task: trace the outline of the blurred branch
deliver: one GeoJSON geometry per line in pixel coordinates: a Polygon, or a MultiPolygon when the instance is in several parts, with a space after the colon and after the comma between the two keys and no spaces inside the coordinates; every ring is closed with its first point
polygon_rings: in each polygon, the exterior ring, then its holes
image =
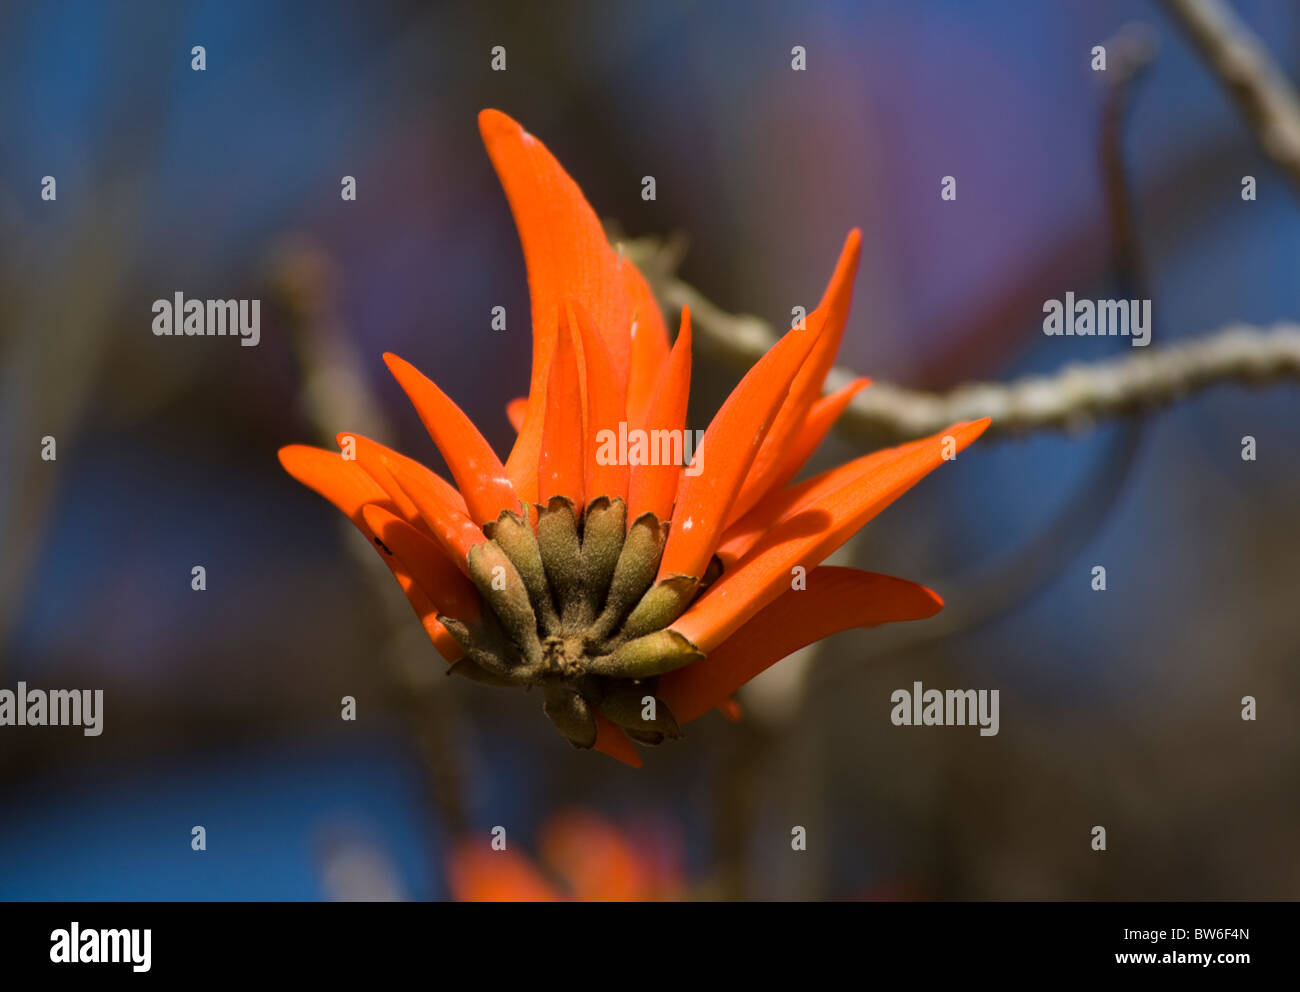
{"type": "MultiPolygon", "coordinates": [[[[836,425],[842,432],[870,441],[897,442],[935,433],[956,422],[990,416],[989,435],[1021,433],[1045,429],[1085,429],[1105,419],[1146,413],[1222,383],[1258,384],[1279,380],[1300,380],[1300,324],[1285,323],[1266,329],[1234,324],[1197,340],[1165,346],[1148,346],[1125,357],[1065,366],[1053,375],[1025,377],[1008,383],[966,382],[947,392],[928,392],[879,381],[857,395],[836,425]]],[[[1300,182],[1300,102],[1253,37],[1218,0],[1167,0],[1237,95],[1267,151],[1300,182]]],[[[697,340],[705,349],[739,367],[749,368],[777,341],[777,330],[759,317],[726,313],[676,275],[685,251],[685,239],[644,237],[619,243],[646,275],[660,300],[669,308],[690,307],[697,340]]],[[[1131,204],[1124,188],[1120,133],[1133,81],[1153,56],[1150,35],[1140,27],[1127,27],[1107,43],[1114,56],[1107,82],[1112,86],[1102,120],[1102,161],[1112,233],[1112,252],[1124,294],[1145,299],[1131,204]]],[[[858,376],[838,367],[827,376],[826,391],[835,391],[858,376]]]]}
{"type": "Polygon", "coordinates": [[[1156,49],[1153,34],[1145,24],[1128,24],[1106,41],[1105,47],[1110,54],[1110,70],[1102,75],[1106,90],[1099,126],[1100,170],[1107,208],[1111,262],[1122,299],[1149,299],[1137,228],[1134,191],[1128,175],[1123,145],[1126,120],[1138,81],[1155,57],[1156,49]]]}
{"type": "MultiPolygon", "coordinates": [[[[990,436],[1054,428],[1082,429],[1103,419],[1148,412],[1220,383],[1256,384],[1276,380],[1300,380],[1300,324],[1286,323],[1265,329],[1235,324],[1195,341],[1140,349],[1129,356],[1086,364],[1072,364],[1049,376],[1029,376],[1007,383],[966,383],[942,394],[877,381],[856,396],[836,426],[856,437],[902,441],[937,432],[955,422],[991,416],[990,436]]],[[[624,251],[642,268],[667,307],[690,307],[695,338],[708,350],[739,367],[748,368],[778,340],[774,327],[756,316],[727,314],[674,274],[682,255],[681,241],[643,237],[622,243],[624,251]]],[[[835,367],[826,379],[826,391],[834,391],[858,376],[855,372],[835,367]]]]}
{"type": "MultiPolygon", "coordinates": [[[[391,432],[362,373],[363,360],[338,316],[338,305],[330,289],[339,282],[332,258],[307,240],[290,239],[278,248],[269,263],[269,277],[274,298],[283,308],[293,332],[302,374],[301,402],[304,414],[325,446],[335,448],[336,426],[347,423],[353,432],[386,444],[391,432]]],[[[454,692],[447,691],[446,667],[433,664],[430,658],[433,648],[403,597],[394,595],[392,576],[372,547],[349,534],[347,545],[380,597],[376,623],[381,635],[378,656],[391,681],[399,714],[410,729],[429,789],[451,834],[459,834],[467,828],[468,812],[465,773],[461,763],[457,730],[460,719],[454,692]]],[[[440,852],[433,851],[432,864],[441,866],[440,852]]]]}
{"type": "Polygon", "coordinates": [[[1223,0],[1164,0],[1169,13],[1201,52],[1211,70],[1221,81],[1240,108],[1265,153],[1286,172],[1295,185],[1300,189],[1300,97],[1255,35],[1223,0]]]}

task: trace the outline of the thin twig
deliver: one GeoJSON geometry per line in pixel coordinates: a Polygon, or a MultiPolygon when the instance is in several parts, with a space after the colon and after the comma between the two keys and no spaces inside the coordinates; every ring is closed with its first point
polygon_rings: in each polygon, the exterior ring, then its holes
{"type": "Polygon", "coordinates": [[[1223,0],[1164,0],[1170,14],[1201,52],[1209,67],[1225,86],[1240,108],[1265,153],[1288,174],[1294,184],[1300,189],[1300,97],[1255,35],[1223,0]]]}
{"type": "MultiPolygon", "coordinates": [[[[270,286],[294,333],[302,371],[301,401],[304,414],[326,446],[334,445],[337,425],[346,423],[358,433],[384,443],[391,432],[360,369],[363,363],[341,322],[329,288],[337,282],[334,263],[322,250],[306,240],[292,239],[279,246],[269,264],[270,286]]],[[[461,715],[442,669],[433,663],[432,647],[400,597],[393,595],[390,572],[370,547],[350,533],[346,544],[371,581],[372,588],[386,590],[380,597],[376,628],[381,639],[376,652],[391,681],[396,708],[409,727],[418,756],[424,767],[429,790],[453,836],[469,826],[466,781],[455,731],[461,715]]],[[[440,851],[434,851],[433,864],[440,867],[440,851]]],[[[350,532],[351,524],[339,525],[350,532]]]]}
{"type": "Polygon", "coordinates": [[[976,383],[962,385],[948,394],[934,394],[878,383],[859,395],[846,413],[847,427],[904,439],[931,434],[954,422],[988,416],[993,419],[989,434],[1025,432],[1047,428],[1086,428],[1105,418],[1151,411],[1213,385],[1230,382],[1254,384],[1276,379],[1300,379],[1300,324],[1289,323],[1266,330],[1237,324],[1198,340],[1141,351],[1125,357],[1089,364],[1070,364],[1054,375],[1026,377],[1006,384],[976,383]]]}

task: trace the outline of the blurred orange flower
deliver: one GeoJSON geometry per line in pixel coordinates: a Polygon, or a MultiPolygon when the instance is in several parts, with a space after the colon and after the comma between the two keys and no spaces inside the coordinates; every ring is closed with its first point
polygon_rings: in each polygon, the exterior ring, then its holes
{"type": "Polygon", "coordinates": [[[541,687],[545,712],[570,742],[640,765],[632,740],[651,745],[680,735],[680,725],[730,701],[734,690],[789,653],[841,629],[929,617],[943,605],[931,590],[899,578],[819,564],[865,523],[985,430],[987,420],[955,425],[932,437],[873,453],[791,487],[790,482],[866,379],[821,396],[847,320],[861,234],[850,232],[821,304],[750,369],[713,419],[688,464],[691,437],[684,431],[691,366],[689,311],[671,348],[662,317],[639,270],[612,248],[584,195],[542,144],[504,114],[487,109],[479,118],[482,137],[507,194],[522,240],[531,294],[533,361],[529,395],[507,408],[519,436],[504,465],[459,406],[416,369],[391,353],[384,358],[446,460],[455,486],[419,463],[360,435],[340,434],[341,453],[294,445],[279,452],[286,471],[337,505],[381,552],[436,646],[458,674],[493,685],[541,687]]]}
{"type": "Polygon", "coordinates": [[[485,841],[462,841],[448,858],[447,871],[453,898],[465,902],[606,901],[652,901],[679,898],[684,889],[673,840],[660,831],[634,838],[591,811],[571,810],[550,818],[543,829],[540,848],[541,866],[509,849],[494,852],[485,841]]]}

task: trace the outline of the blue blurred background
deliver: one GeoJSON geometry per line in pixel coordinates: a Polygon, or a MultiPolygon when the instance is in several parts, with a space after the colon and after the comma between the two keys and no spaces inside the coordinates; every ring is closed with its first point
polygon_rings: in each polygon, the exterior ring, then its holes
{"type": "MultiPolygon", "coordinates": [[[[682,850],[681,890],[721,898],[1297,898],[1297,702],[1300,399],[1294,386],[1215,389],[1140,422],[981,443],[889,510],[852,548],[855,564],[920,580],[972,615],[968,623],[842,634],[742,700],[751,716],[738,727],[711,716],[634,771],[571,749],[540,718],[538,701],[449,680],[392,582],[376,582],[333,510],[280,471],[277,447],[379,422],[404,451],[440,467],[435,450],[379,359],[394,350],[444,385],[503,454],[513,438],[503,407],[527,388],[527,279],[507,205],[477,136],[477,111],[497,106],[546,141],[601,213],[631,235],[686,233],[685,278],[721,306],[786,324],[791,306],[815,304],[848,228],[863,227],[865,246],[841,363],[873,378],[936,389],[1127,353],[1127,340],[1046,338],[1039,330],[1044,299],[1113,290],[1098,145],[1103,90],[1089,53],[1131,21],[1148,24],[1159,54],[1136,89],[1124,140],[1160,345],[1204,335],[1232,321],[1268,324],[1300,313],[1300,203],[1160,5],[1133,0],[744,3],[73,3],[0,6],[0,636],[0,686],[104,687],[105,733],[0,728],[0,897],[8,899],[211,899],[448,898],[452,840],[506,824],[514,848],[527,853],[559,809],[584,807],[631,831],[651,821],[682,850]],[[1002,690],[1001,734],[893,728],[888,693],[912,683],[1002,690]],[[174,294],[263,299],[262,344],[154,337],[150,304],[174,294]],[[313,407],[302,359],[338,354],[368,401],[313,407]],[[808,826],[809,852],[791,856],[791,825],[808,826]],[[1089,851],[1092,825],[1107,825],[1110,851],[1089,851]],[[338,719],[343,695],[358,699],[359,721],[338,719]],[[958,177],[957,202],[938,199],[944,175],[958,177]],[[1258,178],[1258,201],[1240,200],[1241,176],[1258,178]],[[39,460],[43,435],[58,438],[57,462],[39,460]],[[1245,694],[1259,699],[1259,721],[1239,719],[1245,694]],[[488,327],[495,305],[512,315],[506,333],[488,327]],[[342,176],[357,177],[357,202],[339,199],[342,176]],[[1093,565],[1106,565],[1108,591],[1089,588],[1093,565]],[[808,70],[791,72],[792,46],[807,48],[808,70]],[[1244,434],[1258,439],[1258,461],[1241,461],[1244,434]],[[207,567],[207,591],[190,590],[193,565],[207,567]],[[191,71],[191,46],[206,46],[207,70],[191,71]],[[192,826],[207,828],[207,851],[190,850],[192,826]],[[57,201],[39,199],[44,175],[57,177],[57,201]],[[507,71],[489,69],[494,45],[506,47],[507,71]],[[657,200],[640,198],[644,175],[656,176],[657,200]]],[[[1234,5],[1289,73],[1300,55],[1300,7],[1289,0],[1241,0],[1234,5]]],[[[702,427],[740,372],[700,362],[691,420],[702,427]]],[[[832,438],[818,467],[862,450],[832,438]]]]}

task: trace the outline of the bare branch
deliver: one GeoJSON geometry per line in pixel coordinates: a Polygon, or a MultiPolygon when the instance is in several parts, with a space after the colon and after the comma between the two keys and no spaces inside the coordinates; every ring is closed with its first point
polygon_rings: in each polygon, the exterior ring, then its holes
{"type": "MultiPolygon", "coordinates": [[[[994,419],[989,433],[1013,433],[1053,427],[1079,430],[1107,418],[1150,411],[1217,383],[1257,383],[1279,378],[1300,379],[1300,324],[1280,324],[1267,330],[1237,324],[1195,341],[1137,351],[1128,356],[1092,364],[1071,364],[1051,376],[1032,376],[1006,383],[967,383],[946,394],[927,393],[878,382],[858,395],[846,414],[846,427],[901,439],[931,434],[954,422],[988,416],[994,419]]],[[[849,380],[839,377],[837,385],[849,380]]]]}
{"type": "Polygon", "coordinates": [[[1198,48],[1212,70],[1219,78],[1243,112],[1265,153],[1288,174],[1294,184],[1300,188],[1300,98],[1286,77],[1277,67],[1260,41],[1223,0],[1165,0],[1165,7],[1198,48]]]}

